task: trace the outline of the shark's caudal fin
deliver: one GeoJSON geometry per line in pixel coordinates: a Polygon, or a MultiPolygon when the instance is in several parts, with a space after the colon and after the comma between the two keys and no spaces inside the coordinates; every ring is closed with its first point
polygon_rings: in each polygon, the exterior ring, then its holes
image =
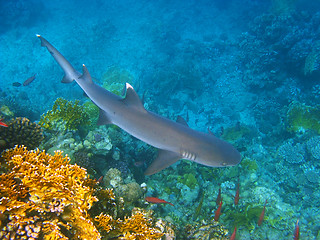
{"type": "Polygon", "coordinates": [[[157,157],[151,164],[144,173],[146,175],[151,175],[156,173],[168,167],[178,161],[181,157],[180,155],[174,152],[163,150],[160,149],[157,157]]]}
{"type": "Polygon", "coordinates": [[[44,38],[41,35],[37,34],[35,35],[40,39],[42,48],[43,47],[46,47],[49,52],[57,62],[63,70],[65,74],[62,80],[60,81],[63,83],[69,83],[77,79],[81,76],[81,74],[73,68],[73,67],[64,57],[59,51],[44,38]]]}

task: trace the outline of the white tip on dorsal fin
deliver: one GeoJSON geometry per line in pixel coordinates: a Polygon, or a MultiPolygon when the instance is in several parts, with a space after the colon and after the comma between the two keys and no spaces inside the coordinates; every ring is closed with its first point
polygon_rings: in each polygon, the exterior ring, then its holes
{"type": "Polygon", "coordinates": [[[177,122],[188,127],[189,127],[185,119],[179,115],[178,114],[177,121],[177,122]]]}
{"type": "Polygon", "coordinates": [[[146,111],[138,95],[133,88],[129,83],[126,83],[125,85],[125,89],[124,89],[126,94],[124,98],[121,101],[127,105],[135,108],[142,111],[146,111]]]}
{"type": "Polygon", "coordinates": [[[92,79],[90,74],[86,66],[83,64],[83,74],[79,77],[82,79],[86,81],[88,81],[92,83],[92,79]]]}

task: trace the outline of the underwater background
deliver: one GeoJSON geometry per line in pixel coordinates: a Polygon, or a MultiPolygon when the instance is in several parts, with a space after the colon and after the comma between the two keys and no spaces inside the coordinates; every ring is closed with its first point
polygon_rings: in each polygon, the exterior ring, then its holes
{"type": "Polygon", "coordinates": [[[26,1],[0,0],[0,118],[8,127],[0,126],[0,147],[3,152],[0,171],[0,236],[9,239],[14,233],[36,238],[83,239],[180,239],[229,239],[237,226],[236,239],[296,239],[298,230],[302,239],[320,239],[320,1],[279,0],[221,0],[97,1],[26,1]],[[173,120],[182,115],[192,129],[204,132],[211,131],[214,135],[231,143],[241,153],[242,161],[238,166],[225,168],[212,168],[183,160],[151,176],[144,176],[143,172],[157,155],[157,150],[134,138],[115,126],[97,126],[98,110],[75,83],[61,84],[63,72],[34,34],[41,34],[63,54],[78,71],[85,64],[96,83],[121,96],[124,83],[129,81],[143,101],[146,109],[173,120]],[[175,206],[146,202],[147,196],[163,199],[175,206]],[[38,163],[38,159],[45,159],[42,149],[56,160],[38,163]],[[64,168],[70,169],[49,180],[45,168],[52,176],[64,168]],[[70,163],[57,153],[57,149],[70,156],[70,163]],[[53,185],[63,177],[67,180],[59,185],[53,185]],[[69,175],[80,174],[71,181],[69,175]],[[14,145],[25,145],[27,149],[19,148],[14,145]],[[46,184],[36,185],[44,179],[46,184]],[[25,229],[33,229],[32,235],[25,229]],[[37,148],[42,151],[29,151],[37,148]]]}

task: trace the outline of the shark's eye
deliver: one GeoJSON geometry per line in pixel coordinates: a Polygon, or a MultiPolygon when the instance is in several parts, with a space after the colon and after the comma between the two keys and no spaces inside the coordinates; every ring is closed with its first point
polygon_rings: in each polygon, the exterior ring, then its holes
{"type": "Polygon", "coordinates": [[[228,163],[224,162],[220,165],[225,166],[227,166],[227,164],[228,163]]]}

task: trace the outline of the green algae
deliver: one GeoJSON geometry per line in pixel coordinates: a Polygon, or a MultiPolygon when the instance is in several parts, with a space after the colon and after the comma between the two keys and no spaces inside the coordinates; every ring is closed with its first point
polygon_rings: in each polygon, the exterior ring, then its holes
{"type": "Polygon", "coordinates": [[[241,162],[242,163],[240,163],[242,167],[250,172],[256,172],[258,169],[258,165],[256,161],[254,160],[252,160],[248,158],[244,158],[241,162]]]}
{"type": "Polygon", "coordinates": [[[290,132],[303,132],[307,130],[312,130],[318,133],[319,135],[320,131],[320,106],[318,105],[314,106],[310,106],[297,102],[293,102],[289,105],[289,109],[287,112],[287,130],[290,132]]]}
{"type": "Polygon", "coordinates": [[[198,182],[194,175],[191,173],[187,173],[182,176],[178,176],[177,181],[187,186],[191,189],[194,189],[198,184],[198,182]]]}
{"type": "Polygon", "coordinates": [[[247,135],[248,135],[252,132],[251,131],[249,127],[238,124],[232,127],[228,128],[225,129],[221,137],[225,140],[229,142],[233,142],[237,141],[241,139],[247,135]]]}
{"type": "MultiPolygon", "coordinates": [[[[244,206],[242,211],[235,210],[234,208],[231,208],[225,212],[225,217],[223,217],[227,220],[231,220],[235,226],[243,226],[250,230],[254,229],[257,224],[258,221],[262,211],[263,211],[263,206],[260,206],[256,204],[252,204],[248,203],[244,206]]],[[[265,218],[267,218],[266,215],[265,218]]]]}

